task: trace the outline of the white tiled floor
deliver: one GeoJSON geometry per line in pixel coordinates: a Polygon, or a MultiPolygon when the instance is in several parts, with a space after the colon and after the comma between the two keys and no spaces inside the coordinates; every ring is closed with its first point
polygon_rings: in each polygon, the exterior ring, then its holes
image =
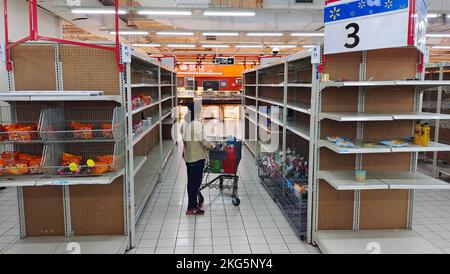
{"type": "MultiPolygon", "coordinates": [[[[170,159],[164,171],[162,183],[157,185],[137,225],[137,247],[129,252],[150,254],[157,253],[199,253],[203,254],[220,253],[321,253],[318,249],[300,241],[279,209],[259,182],[254,160],[244,148],[243,158],[239,168],[240,182],[239,194],[242,204],[238,207],[233,206],[227,190],[222,193],[218,190],[204,190],[206,215],[195,217],[183,215],[187,201],[186,192],[186,167],[182,160],[180,151],[176,151],[170,159]]],[[[450,191],[416,191],[414,230],[446,252],[450,254],[450,191]]],[[[19,235],[15,187],[0,191],[0,252],[17,239],[19,235]]]]}
{"type": "Polygon", "coordinates": [[[238,173],[240,177],[239,192],[241,203],[238,208],[231,203],[230,191],[226,190],[222,192],[216,189],[206,189],[202,192],[205,198],[205,205],[206,215],[194,217],[185,215],[187,201],[186,188],[186,168],[181,156],[180,148],[177,148],[166,167],[163,174],[163,183],[157,185],[137,225],[137,247],[130,253],[221,253],[239,254],[244,253],[321,253],[317,248],[307,245],[300,241],[280,210],[270,197],[259,181],[253,159],[245,149],[238,173]]]}

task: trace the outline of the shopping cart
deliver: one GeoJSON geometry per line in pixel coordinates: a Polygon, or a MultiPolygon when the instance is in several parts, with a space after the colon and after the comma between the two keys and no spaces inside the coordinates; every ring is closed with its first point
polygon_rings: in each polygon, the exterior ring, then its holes
{"type": "Polygon", "coordinates": [[[242,141],[236,141],[230,142],[225,146],[223,145],[228,143],[225,141],[212,141],[215,145],[216,149],[210,150],[204,172],[204,177],[206,177],[205,183],[201,187],[199,191],[198,198],[199,203],[204,203],[204,197],[200,192],[206,188],[218,189],[222,190],[225,189],[232,190],[232,194],[231,196],[233,205],[237,206],[240,204],[240,200],[237,195],[239,177],[237,174],[238,167],[241,160],[242,152],[242,141]],[[210,181],[209,176],[214,174],[218,175],[210,181]],[[219,148],[223,147],[223,149],[219,148]]]}

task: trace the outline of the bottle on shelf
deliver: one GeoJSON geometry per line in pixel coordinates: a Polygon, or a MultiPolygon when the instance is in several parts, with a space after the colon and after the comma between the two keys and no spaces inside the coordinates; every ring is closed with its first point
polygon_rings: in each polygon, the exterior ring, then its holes
{"type": "Polygon", "coordinates": [[[414,135],[413,141],[415,145],[421,145],[422,142],[421,141],[423,126],[420,122],[417,122],[415,126],[414,135]]]}
{"type": "Polygon", "coordinates": [[[425,146],[429,146],[430,136],[431,129],[428,123],[424,123],[426,124],[423,126],[422,132],[421,145],[427,147],[425,146]]]}

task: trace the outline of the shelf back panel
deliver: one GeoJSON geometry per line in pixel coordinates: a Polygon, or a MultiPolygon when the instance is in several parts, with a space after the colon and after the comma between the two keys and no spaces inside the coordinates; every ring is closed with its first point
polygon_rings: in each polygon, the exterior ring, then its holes
{"type": "Polygon", "coordinates": [[[56,186],[44,186],[40,187],[23,187],[25,221],[26,237],[65,236],[64,221],[64,212],[62,187],[56,186]]]}
{"type": "Polygon", "coordinates": [[[320,180],[319,185],[319,207],[318,230],[351,230],[353,227],[353,223],[354,191],[339,191],[335,189],[324,180],[320,180]]]}
{"type": "Polygon", "coordinates": [[[394,48],[390,49],[386,49],[367,51],[366,81],[399,80],[413,79],[416,78],[417,66],[419,62],[419,51],[414,48],[394,48]]]}
{"type": "Polygon", "coordinates": [[[75,236],[104,235],[124,235],[124,208],[123,177],[119,177],[111,185],[78,185],[70,187],[70,200],[72,224],[72,228],[75,236]]]}
{"type": "Polygon", "coordinates": [[[329,79],[332,81],[338,80],[355,81],[359,81],[359,76],[360,66],[362,59],[362,52],[349,52],[351,53],[334,54],[330,55],[326,55],[326,63],[324,67],[324,74],[329,74],[329,79]]]}
{"type": "Polygon", "coordinates": [[[68,45],[60,45],[60,58],[62,63],[63,85],[65,90],[78,90],[103,91],[105,95],[120,95],[120,74],[115,60],[115,56],[114,52],[84,47],[79,47],[68,45]]]}
{"type": "Polygon", "coordinates": [[[54,45],[20,45],[11,49],[11,59],[13,63],[13,67],[15,86],[15,90],[20,91],[25,91],[30,90],[34,91],[45,90],[47,91],[56,90],[56,86],[55,49],[54,45]]]}
{"type": "Polygon", "coordinates": [[[407,229],[408,207],[408,190],[370,190],[368,191],[361,191],[360,220],[360,230],[381,229],[407,229]]]}

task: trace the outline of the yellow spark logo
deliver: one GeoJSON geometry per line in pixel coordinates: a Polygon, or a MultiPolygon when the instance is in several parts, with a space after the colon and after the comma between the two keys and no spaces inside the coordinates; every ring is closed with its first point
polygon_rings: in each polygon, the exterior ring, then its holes
{"type": "Polygon", "coordinates": [[[339,18],[340,14],[340,9],[336,7],[335,7],[331,10],[330,11],[330,18],[333,18],[331,19],[336,20],[338,16],[339,18]]]}

